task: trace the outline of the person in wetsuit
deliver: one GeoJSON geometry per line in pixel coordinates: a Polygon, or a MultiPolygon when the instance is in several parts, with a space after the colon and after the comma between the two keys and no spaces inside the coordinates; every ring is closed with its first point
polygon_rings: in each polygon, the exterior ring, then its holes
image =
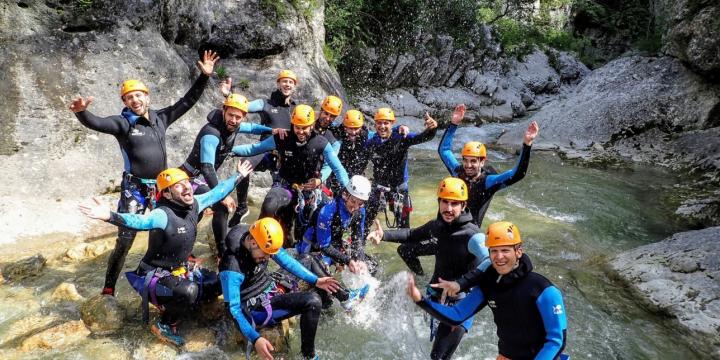
{"type": "MultiPolygon", "coordinates": [[[[244,121],[248,110],[248,101],[244,96],[237,94],[231,94],[225,99],[222,109],[214,109],[207,116],[208,123],[204,125],[196,137],[193,147],[185,162],[181,165],[181,169],[185,170],[192,179],[196,194],[203,194],[218,185],[217,170],[231,154],[237,133],[262,134],[272,134],[274,130],[265,126],[244,121]]],[[[230,195],[220,202],[212,206],[213,213],[212,228],[219,258],[224,250],[224,242],[228,229],[228,213],[236,208],[235,200],[230,195]]]]}
{"type": "MultiPolygon", "coordinates": [[[[354,175],[340,196],[334,199],[317,211],[303,237],[303,241],[297,243],[296,248],[300,261],[309,269],[318,276],[331,276],[329,266],[334,265],[339,268],[347,266],[349,271],[355,273],[375,272],[376,262],[364,252],[365,244],[365,230],[364,226],[365,214],[364,203],[368,200],[372,185],[368,179],[360,175],[354,175]]],[[[364,297],[368,290],[367,286],[363,288],[350,290],[342,288],[333,294],[342,304],[348,311],[355,301],[364,297]]],[[[327,293],[319,292],[323,302],[323,309],[328,307],[333,303],[327,293]]]]}
{"type": "Polygon", "coordinates": [[[369,138],[366,143],[373,165],[374,183],[376,187],[372,193],[367,207],[366,228],[375,219],[380,209],[381,202],[380,195],[388,199],[392,197],[402,201],[402,214],[400,219],[395,219],[399,228],[408,228],[410,223],[410,213],[412,209],[412,204],[409,196],[408,183],[409,178],[407,160],[409,147],[415,145],[432,140],[437,132],[437,122],[425,113],[425,129],[421,134],[411,133],[404,135],[392,131],[392,125],[395,121],[395,115],[391,108],[379,108],[374,116],[377,134],[369,138]]]}
{"type": "Polygon", "coordinates": [[[107,204],[102,204],[95,198],[95,204],[89,206],[81,205],[80,210],[89,217],[102,220],[115,225],[133,229],[150,231],[147,250],[135,272],[127,272],[126,276],[131,285],[142,295],[143,321],[149,321],[148,302],[152,303],[163,310],[160,319],[152,325],[151,331],[162,340],[180,346],[184,345],[184,339],[177,331],[177,326],[180,316],[200,301],[216,298],[220,293],[216,274],[205,270],[192,270],[186,261],[191,253],[196,239],[198,219],[204,209],[225,198],[234,188],[239,179],[248,175],[252,170],[250,162],[246,161],[238,164],[236,173],[207,193],[195,196],[192,186],[186,173],[179,168],[171,168],[163,171],[157,176],[158,194],[157,206],[147,215],[112,212],[107,204]]]}
{"type": "Polygon", "coordinates": [[[499,360],[541,360],[568,359],[568,355],[562,354],[567,340],[567,325],[566,310],[560,290],[545,277],[533,272],[533,266],[527,254],[523,252],[522,242],[518,228],[508,221],[492,223],[487,230],[486,245],[489,249],[492,266],[485,271],[473,270],[454,281],[440,281],[432,287],[443,290],[448,296],[473,288],[467,296],[451,307],[445,306],[428,297],[422,298],[420,292],[415,286],[412,276],[408,279],[407,293],[417,305],[439,320],[450,325],[459,325],[479,311],[486,305],[490,306],[497,329],[499,360]]]}
{"type": "Polygon", "coordinates": [[[282,226],[273,218],[266,217],[258,220],[249,227],[245,225],[237,225],[230,231],[226,240],[227,248],[219,266],[223,297],[229,311],[243,335],[253,345],[261,359],[272,359],[272,344],[255,330],[255,326],[271,326],[295,315],[300,315],[301,341],[301,352],[305,359],[316,358],[314,342],[321,310],[321,301],[317,293],[312,291],[285,293],[280,290],[267,268],[269,258],[289,272],[320,289],[327,292],[337,291],[339,284],[333,277],[317,277],[289,255],[282,247],[284,237],[282,226]]]}
{"type": "MultiPolygon", "coordinates": [[[[284,69],[279,72],[276,81],[276,90],[272,92],[269,99],[258,99],[251,101],[248,105],[248,111],[260,115],[260,125],[266,126],[272,129],[284,129],[289,131],[291,128],[291,114],[296,104],[293,98],[298,85],[298,76],[291,70],[284,69]]],[[[249,177],[240,183],[237,194],[238,198],[237,209],[235,213],[228,223],[230,227],[237,225],[248,212],[247,201],[247,195],[249,188],[249,177]]],[[[273,153],[268,153],[251,160],[255,167],[255,171],[270,171],[275,178],[277,170],[277,158],[273,153]]],[[[232,79],[228,79],[221,87],[221,91],[226,97],[231,93],[232,79]]],[[[260,136],[261,141],[265,139],[270,135],[264,134],[260,136]]]]}
{"type": "MultiPolygon", "coordinates": [[[[203,93],[209,78],[219,57],[213,51],[205,51],[202,60],[197,62],[201,73],[188,92],[176,103],[160,110],[149,110],[150,98],[148,87],[139,80],[127,80],[121,85],[120,96],[125,106],[119,116],[99,117],[87,110],[94,97],[83,98],[79,97],[72,100],[69,108],[83,125],[93,130],[113,135],[119,143],[124,163],[121,185],[121,192],[117,212],[143,214],[153,200],[155,190],[155,180],[158,174],[167,167],[167,160],[165,138],[166,129],[189,110],[199,99],[203,93]]],[[[123,227],[119,227],[115,247],[110,255],[102,294],[114,295],[116,283],[125,261],[128,252],[136,236],[136,231],[123,227]]]]}
{"type": "Polygon", "coordinates": [[[323,163],[328,165],[344,187],[349,180],[346,172],[326,138],[316,133],[313,128],[315,120],[314,110],[310,106],[302,104],[295,107],[292,116],[292,132],[283,138],[276,134],[258,143],[235,146],[232,151],[237,155],[245,157],[253,156],[274,150],[278,152],[280,167],[277,179],[263,201],[260,217],[274,217],[284,226],[286,239],[285,247],[293,247],[295,239],[300,239],[311,214],[306,210],[318,205],[321,197],[320,190],[321,183],[320,174],[323,163]],[[293,235],[289,231],[292,227],[297,215],[298,222],[293,235]],[[303,203],[307,206],[297,206],[298,202],[303,203]]]}
{"type": "MultiPolygon", "coordinates": [[[[379,225],[379,221],[375,220],[376,227],[367,238],[375,243],[380,241],[397,242],[402,246],[408,244],[418,244],[435,248],[435,267],[430,283],[435,283],[441,280],[455,280],[473,268],[486,269],[489,265],[487,248],[483,245],[484,238],[480,230],[472,221],[472,217],[466,210],[468,192],[465,182],[458,178],[447,177],[440,182],[437,193],[438,199],[438,214],[436,219],[416,228],[383,231],[379,225]]],[[[449,359],[457,348],[462,338],[472,325],[472,316],[455,327],[431,321],[431,337],[434,341],[430,355],[432,359],[449,359]]],[[[428,296],[435,301],[440,301],[441,293],[428,288],[428,296]]],[[[462,295],[454,297],[446,297],[445,304],[454,304],[462,295]]],[[[419,266],[419,262],[410,264],[419,266]]]]}

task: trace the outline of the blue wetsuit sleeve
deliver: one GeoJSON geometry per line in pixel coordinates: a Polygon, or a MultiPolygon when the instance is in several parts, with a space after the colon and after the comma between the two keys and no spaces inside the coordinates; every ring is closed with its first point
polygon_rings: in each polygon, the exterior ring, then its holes
{"type": "Polygon", "coordinates": [[[443,135],[438,148],[438,152],[442,161],[452,176],[457,176],[457,170],[460,164],[455,157],[452,151],[452,141],[455,133],[457,129],[457,125],[449,124],[443,135]]]}
{"type": "Polygon", "coordinates": [[[259,124],[248,122],[242,122],[239,127],[237,131],[239,133],[259,135],[270,134],[272,133],[272,128],[259,124]]]}
{"type": "Polygon", "coordinates": [[[213,165],[215,164],[215,160],[216,150],[219,144],[220,139],[214,135],[204,135],[200,141],[200,163],[207,163],[213,165]]]}
{"type": "MultiPolygon", "coordinates": [[[[332,170],[326,161],[324,163],[321,169],[321,179],[323,183],[325,182],[330,175],[332,171],[332,170]]],[[[338,140],[331,144],[331,145],[336,155],[339,154],[340,146],[341,146],[341,142],[342,141],[338,140]]]]}
{"type": "Polygon", "coordinates": [[[111,217],[107,222],[111,223],[118,226],[122,226],[137,230],[165,229],[168,221],[167,215],[164,210],[154,209],[148,214],[140,215],[142,214],[120,213],[111,212],[111,217]]]}
{"type": "Polygon", "coordinates": [[[273,260],[279,265],[283,268],[306,282],[314,285],[317,281],[318,277],[307,269],[300,263],[291,256],[285,250],[281,248],[277,254],[273,255],[273,260]]]}
{"type": "Polygon", "coordinates": [[[248,157],[271,151],[276,148],[274,137],[271,136],[260,142],[252,144],[247,144],[235,146],[233,147],[232,152],[237,155],[244,157],[248,157]]]}
{"type": "Polygon", "coordinates": [[[475,233],[470,239],[468,243],[468,250],[477,258],[480,263],[477,268],[482,271],[485,271],[488,267],[490,265],[489,252],[485,244],[485,234],[481,233],[475,233]]]}
{"type": "Polygon", "coordinates": [[[467,296],[452,306],[447,306],[434,302],[427,298],[424,298],[416,304],[435,318],[450,325],[461,325],[464,321],[472,316],[484,307],[485,301],[484,296],[479,287],[474,287],[467,296]]]}
{"type": "Polygon", "coordinates": [[[531,146],[523,144],[523,146],[520,157],[513,169],[506,171],[500,174],[488,175],[485,182],[486,188],[492,191],[496,191],[511,185],[524,178],[528,168],[531,146]]]}
{"type": "Polygon", "coordinates": [[[240,291],[241,285],[244,280],[244,275],[239,272],[228,270],[221,271],[219,275],[221,283],[224,301],[228,304],[230,312],[238,324],[241,332],[250,342],[254,343],[260,336],[260,335],[248,321],[243,312],[240,291]]]}
{"type": "Polygon", "coordinates": [[[264,100],[260,99],[259,99],[251,101],[248,105],[248,112],[252,113],[256,113],[262,111],[264,107],[264,100]]]}
{"type": "Polygon", "coordinates": [[[239,173],[235,173],[229,178],[221,182],[215,187],[208,192],[200,195],[196,195],[195,198],[198,202],[198,211],[201,212],[206,208],[224,199],[228,195],[230,194],[235,187],[237,181],[240,176],[239,173]]]}
{"type": "Polygon", "coordinates": [[[330,144],[327,144],[323,150],[324,162],[329,165],[339,182],[343,188],[346,186],[349,181],[349,178],[347,172],[340,162],[335,152],[330,144]]]}
{"type": "Polygon", "coordinates": [[[538,360],[549,360],[556,359],[565,346],[565,338],[567,326],[567,320],[562,296],[558,288],[554,286],[548,286],[540,295],[536,301],[536,305],[541,315],[546,333],[546,338],[543,347],[534,359],[538,360]]]}

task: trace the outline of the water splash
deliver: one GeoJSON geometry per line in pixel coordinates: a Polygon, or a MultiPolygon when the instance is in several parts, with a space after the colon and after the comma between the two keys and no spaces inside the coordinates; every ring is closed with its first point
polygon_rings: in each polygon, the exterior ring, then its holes
{"type": "Polygon", "coordinates": [[[517,207],[525,209],[534,214],[558,221],[568,223],[574,223],[585,220],[585,216],[581,214],[569,214],[563,213],[551,207],[541,207],[534,204],[511,195],[504,197],[508,203],[517,207]]]}

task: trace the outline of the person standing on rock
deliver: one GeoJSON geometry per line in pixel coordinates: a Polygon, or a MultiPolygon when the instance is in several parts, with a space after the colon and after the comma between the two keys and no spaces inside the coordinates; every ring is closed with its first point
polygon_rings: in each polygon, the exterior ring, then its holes
{"type": "MultiPolygon", "coordinates": [[[[155,179],[161,171],[167,168],[167,159],[165,139],[166,129],[193,107],[203,93],[209,78],[219,57],[215,52],[205,50],[202,60],[197,63],[202,72],[185,96],[173,105],[156,111],[149,108],[150,98],[148,87],[139,80],[128,80],[122,83],[120,90],[120,96],[125,106],[120,115],[101,118],[86,110],[92,102],[94,97],[83,98],[79,97],[72,100],[69,108],[83,125],[93,130],[113,135],[119,143],[124,163],[118,212],[142,214],[152,202],[155,189],[155,179]]],[[[104,287],[102,293],[114,296],[116,283],[124,264],[125,258],[136,236],[136,231],[120,226],[115,247],[109,258],[104,287]]]]}
{"type": "MultiPolygon", "coordinates": [[[[248,112],[248,101],[244,96],[237,94],[231,94],[225,99],[222,109],[214,109],[207,116],[208,123],[202,128],[196,137],[192,150],[184,163],[180,167],[192,178],[191,182],[196,186],[195,193],[202,194],[217,186],[218,180],[216,171],[231,154],[237,133],[262,134],[268,134],[284,132],[284,129],[272,129],[265,126],[244,121],[248,112]]],[[[221,257],[225,247],[224,240],[228,231],[228,213],[236,208],[236,204],[231,195],[212,207],[213,213],[212,228],[219,257],[221,257]]]]}
{"type": "Polygon", "coordinates": [[[294,245],[294,239],[300,239],[307,223],[313,212],[320,204],[322,198],[320,189],[321,183],[320,174],[323,164],[327,164],[344,187],[349,181],[346,170],[342,166],[327,139],[314,131],[315,116],[314,111],[310,106],[302,104],[295,107],[292,114],[292,132],[283,138],[277,134],[258,143],[235,146],[232,151],[239,156],[247,157],[277,150],[280,166],[278,176],[263,202],[260,217],[274,217],[284,226],[286,239],[285,247],[290,247],[294,245]],[[295,233],[291,234],[289,230],[293,228],[295,224],[295,233]]]}
{"type": "Polygon", "coordinates": [[[249,161],[238,162],[236,173],[205,194],[195,196],[192,185],[187,174],[179,168],[170,168],[163,171],[157,177],[158,200],[155,208],[147,215],[110,212],[110,207],[94,198],[95,204],[87,206],[81,205],[80,210],[88,217],[105,221],[120,227],[150,231],[147,251],[135,271],[126,273],[129,282],[142,297],[143,320],[147,322],[149,318],[149,301],[163,310],[160,320],[152,325],[151,331],[162,340],[180,346],[184,345],[184,339],[177,331],[177,324],[180,316],[201,300],[217,297],[220,293],[216,274],[205,270],[197,270],[187,260],[192,251],[196,239],[198,219],[203,210],[224,199],[235,187],[239,179],[247,176],[253,171],[249,161]]]}
{"type": "Polygon", "coordinates": [[[415,145],[432,140],[437,132],[437,122],[426,113],[425,118],[425,130],[420,134],[413,133],[403,134],[394,132],[392,126],[396,119],[393,110],[389,108],[379,108],[374,115],[375,125],[377,133],[368,139],[366,145],[369,151],[373,165],[374,183],[376,187],[373,192],[368,203],[366,222],[366,227],[370,226],[380,210],[381,201],[380,197],[394,198],[402,204],[402,214],[400,219],[395,219],[398,227],[407,229],[410,225],[410,213],[412,209],[412,204],[409,194],[408,183],[409,177],[407,159],[409,147],[415,145]]]}
{"type": "MultiPolygon", "coordinates": [[[[296,104],[292,97],[296,92],[299,81],[297,75],[291,70],[285,69],[278,73],[276,81],[276,89],[271,94],[269,99],[258,99],[251,101],[248,105],[248,112],[258,114],[260,118],[260,124],[273,129],[280,129],[291,130],[291,114],[296,104]]],[[[248,212],[247,201],[247,196],[249,189],[249,177],[240,183],[237,193],[238,197],[237,210],[229,222],[230,227],[237,225],[248,212]]],[[[256,171],[270,171],[273,177],[277,177],[277,158],[275,154],[269,153],[252,160],[256,171]]],[[[231,95],[232,79],[228,77],[227,81],[223,82],[220,89],[225,97],[231,95]]],[[[260,140],[266,139],[270,134],[261,134],[260,140]]]]}
{"type": "Polygon", "coordinates": [[[532,142],[537,136],[539,131],[538,124],[534,121],[530,123],[525,133],[522,150],[517,163],[514,168],[499,174],[486,163],[487,153],[485,145],[475,141],[469,142],[464,145],[461,152],[462,163],[458,162],[452,151],[452,141],[455,133],[464,116],[466,109],[465,104],[460,104],[454,109],[451,121],[446,130],[439,145],[438,151],[441,159],[452,176],[456,176],[464,180],[469,188],[468,207],[473,217],[473,221],[480,227],[493,195],[497,192],[523,179],[528,168],[532,142]]]}
{"type": "MultiPolygon", "coordinates": [[[[376,229],[369,234],[368,239],[376,244],[382,241],[401,243],[397,251],[403,257],[403,248],[409,244],[429,247],[435,251],[435,267],[430,283],[435,283],[441,280],[456,280],[473,268],[486,269],[489,265],[487,248],[483,244],[484,238],[478,227],[472,221],[472,217],[466,210],[468,195],[467,187],[464,181],[458,178],[448,177],[441,181],[437,190],[438,206],[438,214],[436,219],[416,228],[383,231],[378,220],[375,220],[376,229]]],[[[434,341],[430,355],[432,359],[449,359],[457,348],[462,338],[472,325],[473,317],[468,317],[454,327],[434,321],[430,323],[430,339],[434,341]]],[[[446,297],[428,286],[428,296],[434,301],[452,305],[465,295],[460,293],[446,297]]],[[[414,263],[404,259],[415,273],[422,273],[422,268],[418,260],[414,263]]]]}
{"type": "Polygon", "coordinates": [[[269,259],[273,260],[284,269],[317,288],[330,293],[338,290],[339,286],[338,281],[331,277],[318,277],[300,264],[282,248],[284,236],[282,227],[274,218],[262,217],[250,226],[238,225],[230,231],[226,240],[227,250],[223,256],[219,266],[223,297],[229,311],[240,330],[262,359],[273,359],[271,353],[274,349],[271,343],[256,331],[256,326],[274,326],[284,319],[300,315],[301,341],[301,353],[306,360],[316,358],[314,342],[321,310],[321,300],[317,293],[312,291],[285,293],[278,287],[267,269],[269,259]]]}
{"type": "Polygon", "coordinates": [[[471,289],[467,296],[451,307],[440,304],[435,299],[423,297],[415,285],[413,277],[409,277],[407,290],[408,294],[418,306],[448,326],[459,326],[487,305],[491,308],[497,329],[499,354],[497,360],[515,360],[534,359],[538,360],[569,359],[567,355],[561,354],[565,347],[567,339],[567,326],[566,311],[561,291],[546,278],[534,272],[532,263],[523,250],[519,229],[509,221],[492,223],[487,229],[485,245],[489,248],[492,267],[484,271],[473,270],[454,281],[439,279],[431,287],[443,290],[443,295],[450,296],[471,289]]]}

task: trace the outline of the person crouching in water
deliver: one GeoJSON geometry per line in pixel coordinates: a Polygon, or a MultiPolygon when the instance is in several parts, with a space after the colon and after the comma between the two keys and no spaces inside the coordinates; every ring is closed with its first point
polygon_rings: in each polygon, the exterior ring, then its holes
{"type": "Polygon", "coordinates": [[[225,241],[226,249],[219,266],[221,284],[224,299],[241,332],[254,347],[261,359],[273,359],[271,353],[274,349],[271,343],[256,331],[255,326],[271,326],[295,315],[300,315],[301,341],[302,356],[307,359],[316,358],[314,344],[321,308],[321,300],[317,293],[312,291],[288,293],[283,293],[276,285],[267,268],[269,258],[287,271],[320,289],[330,292],[338,291],[339,285],[333,277],[323,277],[319,278],[294,259],[282,248],[284,236],[282,227],[278,221],[270,217],[263,217],[249,226],[240,224],[232,228],[225,241]]]}

